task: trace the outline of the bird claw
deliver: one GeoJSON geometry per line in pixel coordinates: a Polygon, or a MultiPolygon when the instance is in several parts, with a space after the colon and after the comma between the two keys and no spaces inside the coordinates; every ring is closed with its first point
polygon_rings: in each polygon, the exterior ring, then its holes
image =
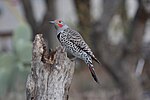
{"type": "Polygon", "coordinates": [[[65,51],[65,47],[62,47],[62,53],[66,52],[65,51]]]}
{"type": "Polygon", "coordinates": [[[73,61],[77,59],[77,58],[78,57],[74,57],[69,60],[73,61]]]}

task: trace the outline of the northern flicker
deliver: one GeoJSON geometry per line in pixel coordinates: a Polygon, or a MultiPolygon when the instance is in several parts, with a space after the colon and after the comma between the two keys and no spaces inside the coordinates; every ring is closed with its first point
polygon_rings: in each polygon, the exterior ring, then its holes
{"type": "Polygon", "coordinates": [[[79,58],[83,60],[88,66],[91,73],[94,79],[98,84],[99,82],[96,75],[93,64],[92,63],[92,59],[96,61],[98,63],[100,63],[97,58],[96,58],[91,50],[80,34],[76,31],[72,29],[66,24],[61,20],[60,19],[56,19],[58,20],[50,21],[50,23],[54,24],[57,32],[57,37],[61,44],[67,52],[71,53],[71,54],[77,58],[79,58]]]}

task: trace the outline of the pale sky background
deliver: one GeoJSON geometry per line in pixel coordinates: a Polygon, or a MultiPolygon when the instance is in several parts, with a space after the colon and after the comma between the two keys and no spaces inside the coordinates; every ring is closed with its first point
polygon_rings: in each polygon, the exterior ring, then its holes
{"type": "MultiPolygon", "coordinates": [[[[15,4],[12,3],[11,0],[9,2],[4,0],[0,0],[0,9],[2,9],[2,15],[0,17],[0,30],[11,30],[18,26],[18,17],[16,20],[16,11],[19,11],[18,15],[22,16],[21,9],[21,4],[19,2],[15,4]]],[[[73,23],[77,22],[77,18],[75,9],[73,4],[73,0],[56,0],[56,5],[57,9],[56,10],[57,14],[57,18],[59,18],[63,19],[63,20],[68,22],[73,23]]],[[[44,12],[45,14],[45,9],[44,2],[41,1],[43,0],[31,0],[34,7],[35,15],[37,20],[41,20],[43,16],[44,12]]],[[[102,7],[102,0],[91,0],[92,7],[91,12],[94,20],[100,17],[102,12],[101,5],[102,7]]],[[[128,15],[132,18],[134,15],[137,8],[136,0],[126,0],[128,1],[127,4],[130,7],[126,7],[130,10],[128,10],[128,15]]],[[[15,0],[17,1],[19,0],[15,0]]]]}
{"type": "MultiPolygon", "coordinates": [[[[0,31],[5,31],[5,30],[9,31],[13,30],[20,25],[21,21],[20,21],[23,17],[22,9],[22,5],[18,2],[14,3],[10,2],[11,0],[9,2],[4,0],[0,0],[0,9],[2,9],[2,15],[0,15],[0,31]],[[19,14],[18,12],[19,10],[19,14]]],[[[58,8],[56,10],[57,18],[61,18],[62,19],[66,22],[74,26],[76,26],[77,18],[75,8],[73,4],[73,0],[56,0],[56,5],[54,5],[58,8]]],[[[102,4],[102,0],[91,0],[91,12],[93,19],[94,20],[95,20],[101,16],[102,12],[103,9],[101,8],[102,4]]],[[[37,20],[41,20],[45,11],[44,1],[43,3],[42,0],[31,0],[34,7],[35,15],[37,20]]],[[[138,6],[136,0],[127,0],[127,4],[126,4],[129,18],[133,18],[136,12],[138,6]]],[[[145,43],[146,42],[150,40],[150,20],[147,24],[146,30],[146,34],[144,38],[145,43]]],[[[122,38],[119,37],[123,37],[120,34],[121,31],[118,30],[117,32],[112,30],[110,36],[112,35],[116,35],[117,38],[117,35],[120,39],[116,38],[112,38],[112,42],[114,39],[115,41],[113,42],[118,41],[122,38]]],[[[114,19],[113,21],[120,24],[118,16],[114,16],[117,17],[112,19],[114,19]]],[[[17,0],[12,0],[15,1],[19,1],[17,0]]]]}

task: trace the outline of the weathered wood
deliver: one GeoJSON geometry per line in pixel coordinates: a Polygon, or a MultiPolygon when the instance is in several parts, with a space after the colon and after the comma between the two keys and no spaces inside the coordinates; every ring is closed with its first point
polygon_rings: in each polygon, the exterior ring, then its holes
{"type": "Polygon", "coordinates": [[[75,63],[70,60],[67,56],[66,51],[65,53],[62,47],[59,47],[55,50],[57,51],[51,51],[49,55],[49,52],[48,54],[47,47],[42,36],[42,34],[37,34],[33,43],[32,59],[31,66],[31,72],[28,76],[26,84],[26,94],[27,100],[67,100],[68,98],[69,86],[70,88],[72,78],[73,76],[75,63]]]}

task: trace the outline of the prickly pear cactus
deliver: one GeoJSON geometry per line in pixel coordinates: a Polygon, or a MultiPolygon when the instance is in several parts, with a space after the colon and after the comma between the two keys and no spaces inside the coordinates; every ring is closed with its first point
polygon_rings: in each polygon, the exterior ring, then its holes
{"type": "Polygon", "coordinates": [[[32,49],[31,34],[32,36],[30,27],[26,24],[22,24],[14,31],[12,39],[13,51],[8,53],[0,53],[0,88],[0,96],[4,95],[7,91],[9,88],[9,90],[16,86],[14,86],[16,81],[15,81],[17,76],[22,77],[22,78],[20,78],[22,82],[25,82],[25,78],[24,78],[28,71],[28,66],[30,66],[30,64],[32,53],[32,49]]]}

